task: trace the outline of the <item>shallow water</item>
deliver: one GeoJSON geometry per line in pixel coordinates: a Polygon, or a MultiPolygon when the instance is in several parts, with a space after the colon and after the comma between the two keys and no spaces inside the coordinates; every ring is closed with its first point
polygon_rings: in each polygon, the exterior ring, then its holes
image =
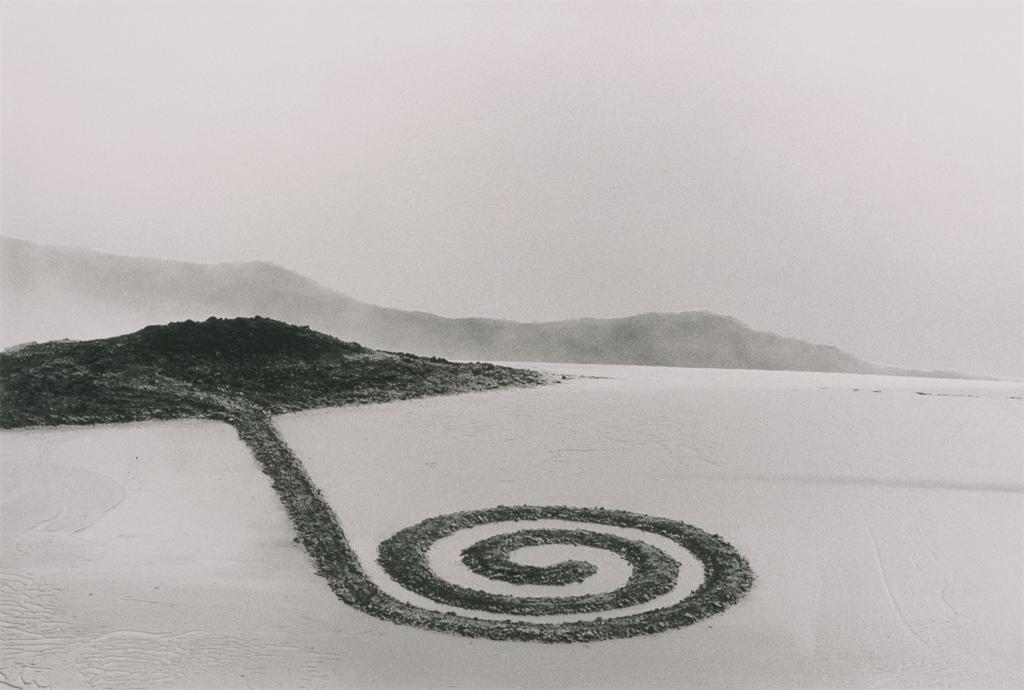
{"type": "MultiPolygon", "coordinates": [[[[678,519],[723,536],[749,558],[759,579],[747,600],[702,624],[650,638],[594,645],[658,685],[715,677],[715,684],[763,682],[772,685],[923,683],[1006,684],[1021,674],[1022,473],[1020,385],[840,375],[612,367],[537,365],[542,368],[589,376],[542,389],[485,393],[380,406],[307,412],[279,418],[280,428],[338,512],[340,520],[374,578],[395,595],[424,606],[431,605],[392,586],[374,564],[376,545],[395,531],[433,515],[503,504],[561,504],[618,508],[678,519]],[[676,650],[639,668],[624,654],[640,645],[676,650]]],[[[588,664],[609,670],[588,653],[565,650],[564,673],[550,680],[525,672],[514,681],[539,684],[602,679],[588,664]]],[[[456,549],[449,549],[436,568],[458,584],[484,584],[458,563],[456,549]]],[[[466,685],[482,667],[467,659],[456,676],[466,685]]],[[[615,672],[603,680],[627,683],[627,676],[615,672]]]]}
{"type": "MultiPolygon", "coordinates": [[[[209,421],[2,432],[0,678],[15,686],[36,683],[67,687],[675,687],[692,685],[797,687],[902,685],[1016,687],[1021,684],[1024,516],[1021,385],[839,375],[538,364],[544,369],[595,376],[546,387],[301,413],[277,418],[280,428],[336,510],[342,525],[381,586],[390,587],[374,565],[377,543],[402,528],[439,513],[517,503],[604,506],[678,519],[720,534],[748,557],[759,579],[743,602],[697,625],[648,637],[580,645],[551,645],[473,640],[393,625],[354,610],[334,598],[299,546],[268,481],[229,427],[209,421]]],[[[454,537],[431,555],[438,570],[459,581],[472,581],[456,561],[462,543],[454,537]]],[[[616,586],[626,570],[610,555],[601,574],[573,592],[616,586]]],[[[519,558],[539,563],[566,557],[566,548],[523,549],[519,558]]],[[[692,578],[667,598],[682,595],[697,582],[692,578]]]]}
{"type": "Polygon", "coordinates": [[[10,686],[38,688],[244,687],[257,678],[256,686],[287,687],[298,673],[310,684],[329,685],[334,675],[320,672],[321,661],[334,655],[333,615],[321,615],[337,602],[312,570],[271,487],[232,428],[220,423],[184,421],[5,431],[0,437],[0,680],[10,686]]]}

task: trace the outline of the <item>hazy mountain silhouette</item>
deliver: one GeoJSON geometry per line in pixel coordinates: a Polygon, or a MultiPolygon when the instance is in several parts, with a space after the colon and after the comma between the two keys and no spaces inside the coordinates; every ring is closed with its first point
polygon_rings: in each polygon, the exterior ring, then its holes
{"type": "MultiPolygon", "coordinates": [[[[150,324],[189,319],[260,315],[312,328],[371,348],[453,358],[507,361],[567,362],[899,374],[925,374],[868,364],[836,348],[753,330],[735,319],[707,312],[651,313],[612,319],[587,318],[543,323],[525,323],[484,318],[447,318],[423,312],[405,311],[361,303],[280,266],[262,262],[209,265],[107,254],[83,249],[45,246],[3,237],[0,252],[0,333],[4,346],[33,341],[106,337],[131,332],[150,324]]],[[[931,375],[957,376],[948,372],[927,372],[931,375]]]]}

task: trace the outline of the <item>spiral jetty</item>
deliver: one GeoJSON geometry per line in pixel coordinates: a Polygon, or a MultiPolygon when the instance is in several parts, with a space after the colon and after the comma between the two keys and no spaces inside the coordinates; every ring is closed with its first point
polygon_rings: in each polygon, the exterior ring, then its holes
{"type": "Polygon", "coordinates": [[[726,540],[685,523],[621,510],[560,506],[502,506],[433,517],[395,534],[380,545],[378,561],[391,578],[410,591],[461,611],[426,609],[395,598],[370,581],[331,508],[271,421],[274,414],[324,407],[395,400],[513,386],[536,386],[550,381],[537,372],[479,363],[457,363],[405,354],[380,352],[278,321],[257,317],[153,325],[126,336],[81,342],[63,341],[22,346],[0,354],[0,428],[195,418],[216,419],[233,425],[273,484],[297,532],[296,541],[302,544],[335,595],[352,607],[387,621],[448,633],[499,640],[578,642],[633,637],[689,625],[732,606],[750,589],[755,578],[747,562],[726,540]],[[516,584],[564,585],[585,580],[597,571],[592,564],[572,560],[545,567],[518,564],[509,557],[520,548],[545,544],[584,545],[620,554],[633,568],[625,585],[611,592],[563,597],[520,597],[484,592],[442,581],[429,567],[426,554],[433,543],[460,530],[494,522],[522,522],[550,520],[634,529],[665,537],[693,554],[702,564],[705,578],[699,587],[676,604],[608,618],[563,622],[478,618],[463,611],[536,616],[604,612],[644,604],[675,589],[680,564],[658,548],[641,541],[591,529],[525,529],[484,539],[462,551],[466,567],[488,578],[516,584]]]}

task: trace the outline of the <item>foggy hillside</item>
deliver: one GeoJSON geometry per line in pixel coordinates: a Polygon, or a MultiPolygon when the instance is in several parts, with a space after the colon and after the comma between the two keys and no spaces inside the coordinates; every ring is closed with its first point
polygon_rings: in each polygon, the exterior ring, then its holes
{"type": "Polygon", "coordinates": [[[705,312],[651,313],[619,318],[527,323],[481,318],[450,319],[427,313],[384,308],[357,301],[274,264],[260,262],[209,265],[112,255],[82,249],[44,246],[3,237],[0,254],[0,331],[3,347],[33,341],[106,337],[133,331],[149,324],[221,316],[263,316],[305,326],[374,348],[459,359],[622,364],[900,374],[915,373],[870,365],[836,348],[752,330],[733,318],[705,312]]]}

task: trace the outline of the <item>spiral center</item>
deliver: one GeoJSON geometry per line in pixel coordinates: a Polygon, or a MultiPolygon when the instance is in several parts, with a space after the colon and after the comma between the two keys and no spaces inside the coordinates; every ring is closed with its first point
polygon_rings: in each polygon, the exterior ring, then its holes
{"type": "MultiPolygon", "coordinates": [[[[632,566],[618,554],[608,550],[589,546],[560,543],[549,543],[525,546],[510,551],[507,557],[513,564],[543,569],[554,568],[567,561],[577,562],[592,567],[594,573],[582,579],[571,578],[564,584],[527,584],[489,577],[484,573],[479,573],[466,563],[464,553],[479,543],[493,537],[536,527],[547,529],[574,529],[578,526],[556,521],[541,521],[537,523],[506,522],[484,525],[458,532],[433,543],[428,552],[429,566],[439,577],[470,588],[516,596],[559,597],[607,592],[625,586],[633,572],[632,566]]],[[[685,550],[668,548],[670,555],[682,564],[689,575],[701,576],[701,566],[685,550]]]]}

